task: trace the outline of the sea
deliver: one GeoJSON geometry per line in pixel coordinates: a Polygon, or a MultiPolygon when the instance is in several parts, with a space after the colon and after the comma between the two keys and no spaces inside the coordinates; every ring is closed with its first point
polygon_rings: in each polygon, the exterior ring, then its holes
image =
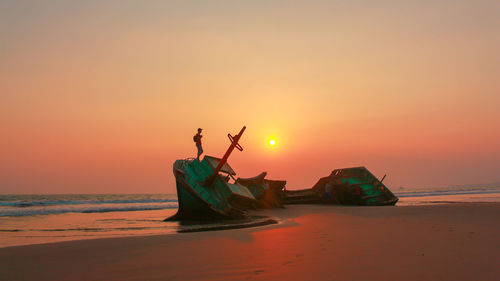
{"type": "MultiPolygon", "coordinates": [[[[188,225],[175,222],[165,222],[164,219],[172,215],[177,211],[178,205],[176,194],[55,194],[53,195],[0,195],[0,247],[4,247],[87,239],[165,234],[172,234],[198,227],[197,225],[188,225]]],[[[441,204],[449,204],[469,202],[500,202],[500,187],[477,188],[471,187],[456,187],[454,188],[405,189],[393,190],[394,194],[400,198],[395,207],[441,204]]]]}

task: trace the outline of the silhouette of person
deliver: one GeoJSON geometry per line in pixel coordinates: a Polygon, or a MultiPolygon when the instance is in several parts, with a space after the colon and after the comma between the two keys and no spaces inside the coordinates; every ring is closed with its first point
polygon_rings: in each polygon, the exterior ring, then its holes
{"type": "Polygon", "coordinates": [[[197,150],[198,150],[197,155],[197,159],[199,162],[199,158],[200,156],[203,152],[202,144],[201,140],[203,136],[201,135],[202,129],[200,128],[198,128],[198,132],[197,133],[193,138],[193,139],[196,144],[197,150]]]}

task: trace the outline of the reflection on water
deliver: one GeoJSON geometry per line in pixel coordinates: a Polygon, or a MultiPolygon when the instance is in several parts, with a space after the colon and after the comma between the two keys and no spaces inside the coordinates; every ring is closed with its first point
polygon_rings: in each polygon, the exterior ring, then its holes
{"type": "Polygon", "coordinates": [[[178,231],[179,225],[177,222],[164,222],[163,220],[177,211],[173,209],[165,210],[141,211],[112,212],[100,213],[68,213],[49,215],[22,216],[0,217],[0,247],[43,243],[84,239],[116,237],[143,235],[168,234],[174,233],[178,231]]]}
{"type": "Polygon", "coordinates": [[[98,213],[70,213],[46,215],[0,217],[0,247],[67,241],[73,240],[150,235],[167,234],[172,234],[180,232],[192,232],[221,230],[260,226],[277,223],[277,221],[261,216],[252,216],[246,219],[215,222],[206,221],[190,222],[165,222],[164,219],[174,214],[178,210],[166,209],[167,210],[112,212],[98,213]]]}

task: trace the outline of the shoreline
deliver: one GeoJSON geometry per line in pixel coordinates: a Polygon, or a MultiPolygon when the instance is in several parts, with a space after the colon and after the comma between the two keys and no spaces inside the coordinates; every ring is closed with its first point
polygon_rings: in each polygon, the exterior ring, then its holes
{"type": "Polygon", "coordinates": [[[253,229],[257,231],[262,228],[267,226],[274,227],[284,227],[293,224],[293,218],[303,215],[306,215],[310,213],[309,207],[314,208],[315,206],[321,208],[335,208],[335,213],[344,215],[342,209],[355,209],[384,208],[422,208],[424,209],[441,206],[470,206],[474,205],[485,206],[489,205],[496,206],[500,209],[500,202],[471,202],[440,201],[436,202],[432,202],[415,205],[375,206],[330,205],[326,204],[291,204],[287,205],[283,208],[251,210],[248,215],[259,217],[253,221],[250,221],[246,227],[245,223],[225,224],[222,222],[212,222],[200,224],[200,228],[183,228],[180,226],[176,231],[154,234],[133,234],[111,237],[82,238],[78,239],[46,242],[6,246],[0,247],[0,251],[3,249],[17,247],[27,247],[41,245],[89,241],[102,240],[132,238],[146,238],[160,236],[185,235],[189,233],[217,232],[238,229],[253,229]],[[289,208],[294,208],[293,212],[287,213],[289,208]]]}
{"type": "Polygon", "coordinates": [[[302,205],[288,206],[284,209],[256,211],[257,214],[277,218],[280,223],[265,226],[219,231],[212,231],[66,241],[60,242],[4,247],[0,249],[0,280],[70,280],[74,279],[97,280],[163,280],[167,279],[212,280],[239,280],[243,279],[274,280],[282,278],[293,280],[443,280],[491,280],[500,274],[497,262],[500,258],[499,250],[500,223],[498,219],[500,203],[458,203],[418,206],[354,207],[346,206],[302,205]]]}

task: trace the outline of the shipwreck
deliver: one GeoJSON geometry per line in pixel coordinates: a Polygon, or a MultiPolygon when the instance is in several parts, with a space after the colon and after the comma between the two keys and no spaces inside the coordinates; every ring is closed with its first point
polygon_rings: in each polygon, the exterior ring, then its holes
{"type": "Polygon", "coordinates": [[[201,162],[195,159],[183,159],[174,161],[173,170],[176,181],[179,208],[176,214],[166,220],[189,220],[212,219],[243,218],[248,210],[258,208],[272,208],[282,206],[283,190],[287,181],[278,181],[265,179],[266,172],[252,178],[235,178],[236,173],[227,162],[230,155],[235,148],[242,151],[243,149],[238,142],[247,127],[243,127],[237,135],[228,134],[231,144],[222,158],[218,158],[206,155],[201,162]]]}
{"type": "Polygon", "coordinates": [[[268,180],[266,171],[252,178],[242,178],[236,177],[236,173],[227,161],[234,148],[244,151],[238,142],[247,127],[243,127],[237,135],[227,134],[231,144],[222,158],[207,155],[200,161],[194,158],[175,160],[173,167],[178,198],[178,212],[165,220],[192,220],[235,219],[244,218],[249,210],[261,208],[274,208],[281,207],[285,204],[329,204],[352,205],[393,205],[399,200],[387,187],[364,167],[340,169],[335,170],[327,177],[321,178],[316,185],[309,189],[297,190],[286,190],[286,181],[280,180],[268,180]]]}
{"type": "Polygon", "coordinates": [[[306,204],[317,203],[346,205],[374,206],[395,205],[399,199],[381,182],[385,179],[385,175],[380,181],[365,167],[352,167],[354,168],[335,169],[329,176],[321,178],[312,188],[299,190],[285,190],[284,203],[289,204],[306,204]]]}

